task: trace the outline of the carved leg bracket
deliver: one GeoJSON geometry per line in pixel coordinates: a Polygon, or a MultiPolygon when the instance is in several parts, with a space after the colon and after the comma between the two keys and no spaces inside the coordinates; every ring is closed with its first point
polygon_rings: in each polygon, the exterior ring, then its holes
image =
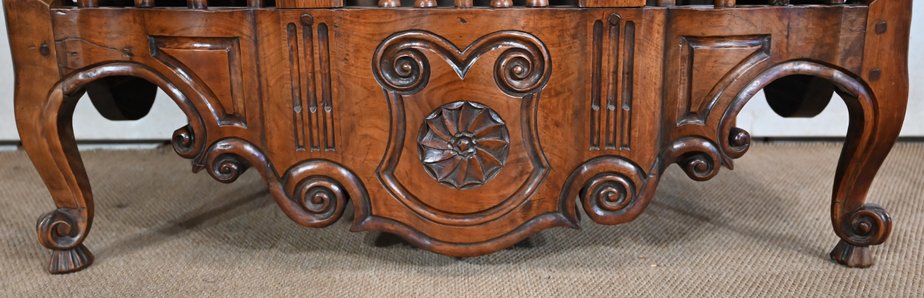
{"type": "Polygon", "coordinates": [[[741,157],[747,146],[740,146],[738,139],[749,139],[731,126],[731,121],[747,100],[769,83],[780,78],[802,75],[813,76],[832,82],[848,107],[850,118],[847,138],[839,160],[834,185],[831,207],[832,222],[835,233],[842,239],[830,256],[837,262],[852,267],[870,267],[873,262],[867,246],[880,244],[886,240],[891,230],[891,218],[885,210],[874,205],[866,205],[868,191],[877,172],[897,139],[902,123],[905,106],[906,84],[886,90],[868,86],[854,76],[831,66],[808,61],[795,61],[777,65],[764,72],[738,95],[723,119],[720,132],[725,132],[722,147],[724,154],[731,158],[741,157]]]}

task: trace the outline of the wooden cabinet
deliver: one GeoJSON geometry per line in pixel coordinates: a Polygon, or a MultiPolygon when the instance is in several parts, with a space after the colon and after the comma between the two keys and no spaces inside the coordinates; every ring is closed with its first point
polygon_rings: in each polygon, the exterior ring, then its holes
{"type": "MultiPolygon", "coordinates": [[[[23,143],[59,207],[39,220],[39,242],[53,250],[51,273],[74,272],[92,263],[92,255],[82,243],[93,216],[92,194],[70,131],[70,113],[79,96],[87,89],[98,108],[116,118],[144,114],[155,86],[169,94],[187,116],[190,124],[175,131],[173,142],[176,152],[221,182],[232,182],[247,168],[260,172],[280,208],[294,221],[308,227],[324,227],[341,218],[348,201],[355,210],[353,230],[391,232],[424,249],[453,256],[476,256],[508,247],[546,228],[578,226],[579,212],[602,224],[620,224],[634,219],[648,206],[664,168],[676,163],[694,180],[709,180],[748,150],[750,134],[735,126],[735,116],[755,93],[767,87],[770,102],[782,116],[806,116],[824,107],[837,91],[851,108],[851,127],[835,181],[831,221],[841,241],[831,256],[845,265],[863,267],[873,264],[867,247],[884,242],[892,226],[885,210],[865,203],[868,187],[899,133],[907,99],[907,49],[911,1],[873,1],[843,5],[736,5],[732,0],[703,6],[665,1],[653,7],[638,1],[580,1],[568,7],[532,0],[517,8],[496,0],[486,8],[461,0],[443,8],[439,2],[416,1],[413,8],[360,7],[338,1],[307,1],[247,2],[231,7],[191,0],[186,7],[156,6],[141,0],[134,8],[97,7],[115,4],[80,0],[76,8],[34,0],[5,0],[16,70],[16,116],[23,143]]],[[[382,0],[378,5],[387,7],[401,4],[382,0]]]]}

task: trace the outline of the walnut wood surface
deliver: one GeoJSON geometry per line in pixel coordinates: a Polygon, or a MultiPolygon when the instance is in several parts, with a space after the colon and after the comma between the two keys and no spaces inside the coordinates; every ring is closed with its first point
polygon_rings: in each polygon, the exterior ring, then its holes
{"type": "MultiPolygon", "coordinates": [[[[841,239],[831,258],[853,268],[873,265],[868,246],[883,243],[891,230],[891,218],[882,208],[865,203],[869,186],[900,131],[907,100],[907,58],[911,1],[872,1],[843,5],[740,5],[733,0],[693,6],[666,0],[644,8],[642,2],[599,0],[566,7],[538,0],[526,3],[540,8],[386,8],[348,6],[334,9],[281,9],[343,7],[341,1],[276,1],[277,9],[262,1],[246,1],[247,7],[224,7],[189,1],[194,9],[161,7],[139,0],[136,8],[108,8],[106,2],[80,1],[77,8],[36,0],[4,0],[16,73],[15,114],[23,145],[47,185],[58,209],[41,217],[37,228],[40,243],[53,251],[50,273],[72,272],[88,266],[94,258],[83,244],[93,216],[92,193],[73,138],[70,116],[77,101],[86,89],[102,113],[113,119],[135,119],[147,113],[154,85],[169,94],[190,122],[172,135],[175,151],[219,181],[229,183],[251,167],[263,177],[273,197],[286,215],[303,226],[324,227],[340,219],[349,200],[355,210],[352,230],[393,233],[422,248],[453,256],[472,256],[498,251],[548,227],[578,227],[578,205],[595,223],[618,224],[634,220],[651,201],[663,170],[675,162],[694,180],[709,180],[748,150],[751,135],[735,126],[735,117],[752,96],[766,87],[774,110],[787,117],[812,116],[825,107],[833,92],[839,92],[850,110],[849,131],[836,176],[831,209],[834,231],[841,239]]],[[[413,7],[486,5],[472,2],[415,2],[413,7]]],[[[402,6],[400,1],[378,1],[379,6],[402,6]]]]}

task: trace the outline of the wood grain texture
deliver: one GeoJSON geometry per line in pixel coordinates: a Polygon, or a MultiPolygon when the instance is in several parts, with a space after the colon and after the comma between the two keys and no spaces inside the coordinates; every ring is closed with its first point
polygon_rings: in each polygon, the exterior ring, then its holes
{"type": "MultiPolygon", "coordinates": [[[[593,221],[603,224],[622,224],[640,216],[652,198],[663,170],[675,163],[693,180],[709,180],[746,153],[752,138],[735,124],[736,116],[754,94],[768,87],[776,111],[785,116],[812,116],[824,107],[835,89],[851,110],[850,130],[837,172],[831,210],[834,230],[841,239],[831,256],[844,265],[863,268],[873,263],[868,248],[887,239],[892,221],[884,209],[865,203],[868,188],[899,132],[907,102],[907,59],[910,1],[877,1],[854,5],[751,5],[689,6],[661,0],[661,6],[643,7],[644,1],[579,2],[579,7],[540,8],[548,2],[532,1],[528,7],[511,7],[502,1],[489,4],[497,9],[385,9],[372,7],[340,9],[171,9],[152,7],[143,9],[89,8],[99,4],[84,1],[80,9],[52,7],[38,0],[5,0],[16,74],[16,117],[23,144],[58,206],[38,224],[39,242],[53,251],[51,273],[75,272],[92,263],[92,254],[82,244],[93,216],[92,194],[71,133],[70,113],[83,90],[89,90],[107,114],[131,120],[147,110],[143,100],[132,106],[115,80],[129,78],[166,91],[190,121],[172,135],[174,150],[220,182],[231,183],[249,168],[260,173],[281,210],[294,221],[308,227],[324,227],[340,219],[349,201],[355,209],[352,230],[391,233],[419,247],[446,255],[475,256],[507,248],[546,228],[578,226],[578,204],[593,221]]],[[[329,8],[343,6],[341,2],[289,2],[276,2],[278,8],[329,8]]],[[[440,2],[417,1],[419,8],[440,2]]],[[[379,6],[396,6],[400,3],[381,1],[379,6]]],[[[454,6],[467,7],[472,3],[455,1],[454,6]]]]}

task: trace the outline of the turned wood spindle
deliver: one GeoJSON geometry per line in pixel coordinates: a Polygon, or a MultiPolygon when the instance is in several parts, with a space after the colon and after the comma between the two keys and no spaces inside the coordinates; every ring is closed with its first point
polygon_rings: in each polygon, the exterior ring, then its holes
{"type": "Polygon", "coordinates": [[[736,6],[736,0],[716,0],[715,2],[714,0],[715,6],[715,8],[732,8],[736,6]]]}
{"type": "Polygon", "coordinates": [[[436,7],[437,5],[437,1],[435,0],[415,0],[415,2],[414,7],[421,8],[429,8],[436,7]]]}
{"type": "Polygon", "coordinates": [[[512,0],[491,0],[489,5],[493,8],[507,8],[512,7],[513,3],[512,4],[512,0]]]}
{"type": "Polygon", "coordinates": [[[658,0],[657,2],[657,6],[661,7],[665,7],[676,6],[676,0],[658,0]]]}
{"type": "Polygon", "coordinates": [[[99,5],[99,1],[97,0],[77,0],[77,7],[82,8],[87,8],[98,7],[99,5]]]}
{"type": "Polygon", "coordinates": [[[525,6],[528,7],[548,7],[549,5],[549,1],[547,0],[526,0],[525,6]]]}
{"type": "Polygon", "coordinates": [[[473,7],[473,0],[454,0],[454,6],[457,8],[469,8],[473,7]]]}
{"type": "Polygon", "coordinates": [[[378,2],[378,6],[386,8],[399,7],[401,6],[400,0],[379,0],[378,2]]]}
{"type": "Polygon", "coordinates": [[[154,7],[155,3],[155,1],[153,0],[134,0],[134,3],[135,7],[142,8],[149,8],[154,7]]]}
{"type": "Polygon", "coordinates": [[[264,0],[247,0],[247,6],[249,7],[256,8],[263,7],[264,5],[264,0]]]}
{"type": "Polygon", "coordinates": [[[208,5],[207,4],[207,0],[187,0],[187,4],[188,8],[193,9],[207,9],[208,5]]]}

